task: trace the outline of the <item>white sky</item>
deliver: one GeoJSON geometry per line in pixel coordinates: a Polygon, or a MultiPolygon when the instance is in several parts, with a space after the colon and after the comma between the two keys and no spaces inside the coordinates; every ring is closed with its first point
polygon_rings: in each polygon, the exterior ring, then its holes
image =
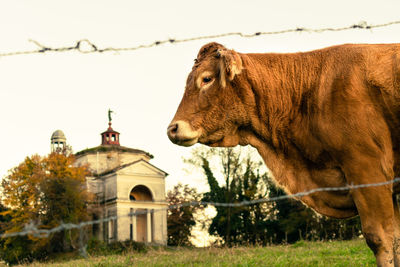
{"type": "MultiPolygon", "coordinates": [[[[107,127],[107,111],[109,107],[117,113],[113,117],[113,128],[121,133],[121,145],[145,150],[156,156],[151,162],[170,174],[167,179],[167,187],[170,188],[179,181],[204,189],[206,179],[200,174],[189,174],[183,170],[182,156],[189,156],[191,149],[173,145],[166,136],[166,129],[174,114],[183,94],[186,78],[200,47],[207,42],[216,41],[240,52],[293,52],[309,50],[342,43],[381,43],[400,42],[400,24],[371,31],[359,30],[331,33],[293,33],[246,38],[234,37],[167,45],[129,52],[96,54],[82,54],[75,52],[26,55],[0,58],[0,135],[1,144],[0,165],[0,178],[5,176],[8,170],[17,165],[27,156],[34,154],[46,155],[50,149],[50,136],[57,129],[63,130],[74,152],[100,145],[100,135],[107,127]]],[[[43,0],[28,1],[2,0],[0,4],[0,52],[36,49],[35,45],[27,40],[32,39],[51,47],[74,45],[77,40],[87,38],[99,47],[130,47],[170,38],[184,38],[230,32],[254,33],[260,31],[270,31],[300,27],[315,28],[348,26],[363,21],[374,24],[400,20],[400,1],[381,0],[377,1],[320,1],[309,0],[297,1],[241,1],[237,0],[221,1],[180,1],[176,0],[162,1],[98,1],[69,0],[65,1],[43,0]]]]}

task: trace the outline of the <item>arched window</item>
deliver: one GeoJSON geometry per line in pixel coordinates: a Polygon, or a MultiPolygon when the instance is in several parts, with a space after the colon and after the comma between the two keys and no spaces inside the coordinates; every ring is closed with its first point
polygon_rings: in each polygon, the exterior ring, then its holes
{"type": "Polygon", "coordinates": [[[138,185],[133,188],[130,193],[130,200],[133,201],[152,201],[153,199],[152,195],[150,191],[146,186],[142,185],[138,185]]]}

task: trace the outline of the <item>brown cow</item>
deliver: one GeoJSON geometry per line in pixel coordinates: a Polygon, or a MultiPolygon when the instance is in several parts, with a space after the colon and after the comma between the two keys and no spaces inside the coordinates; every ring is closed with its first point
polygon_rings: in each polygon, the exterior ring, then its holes
{"type": "MultiPolygon", "coordinates": [[[[322,187],[336,187],[389,181],[400,175],[400,44],[360,45],[341,45],[304,53],[280,54],[241,54],[216,43],[210,43],[201,48],[187,81],[185,93],[174,118],[168,128],[168,136],[173,143],[185,146],[201,143],[210,146],[224,147],[249,144],[256,148],[273,174],[276,181],[290,194],[322,187]]],[[[345,191],[318,192],[301,198],[303,202],[321,214],[337,218],[347,218],[359,214],[362,222],[363,233],[369,246],[375,254],[379,266],[400,266],[400,218],[397,201],[393,201],[395,194],[400,193],[399,186],[390,185],[345,191]]]]}

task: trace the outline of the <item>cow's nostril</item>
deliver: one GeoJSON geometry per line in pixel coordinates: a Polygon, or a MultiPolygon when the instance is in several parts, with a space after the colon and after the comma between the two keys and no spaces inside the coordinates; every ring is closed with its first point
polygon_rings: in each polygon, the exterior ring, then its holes
{"type": "Polygon", "coordinates": [[[172,137],[176,135],[178,130],[178,125],[179,124],[176,123],[172,124],[168,127],[167,132],[170,137],[172,137]]]}
{"type": "Polygon", "coordinates": [[[176,122],[175,124],[171,126],[170,130],[172,133],[176,133],[178,130],[178,125],[176,122]]]}

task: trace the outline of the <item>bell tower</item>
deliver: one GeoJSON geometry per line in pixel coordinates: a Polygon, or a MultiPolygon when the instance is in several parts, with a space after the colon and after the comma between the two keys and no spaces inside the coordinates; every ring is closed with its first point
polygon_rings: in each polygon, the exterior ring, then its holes
{"type": "Polygon", "coordinates": [[[111,126],[112,124],[112,119],[111,115],[113,112],[113,111],[109,109],[108,112],[108,117],[109,121],[108,124],[109,126],[106,132],[101,133],[102,139],[102,145],[107,145],[120,146],[119,139],[119,135],[120,133],[113,130],[111,126]]]}

